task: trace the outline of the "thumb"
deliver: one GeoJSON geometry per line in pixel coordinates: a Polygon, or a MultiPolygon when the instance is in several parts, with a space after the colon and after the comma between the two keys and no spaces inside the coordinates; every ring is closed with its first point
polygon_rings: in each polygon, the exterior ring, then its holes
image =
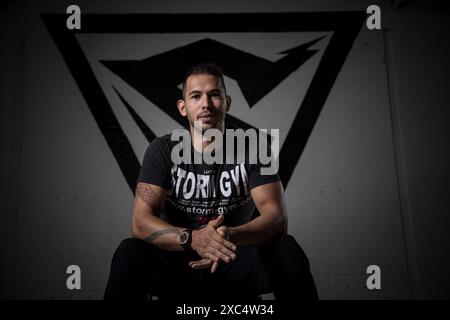
{"type": "Polygon", "coordinates": [[[216,219],[212,220],[209,221],[209,223],[212,227],[216,228],[222,224],[224,220],[224,219],[223,215],[219,215],[216,219]]]}
{"type": "Polygon", "coordinates": [[[227,238],[227,230],[226,226],[220,226],[220,227],[216,229],[216,230],[221,237],[226,238],[227,238]]]}
{"type": "Polygon", "coordinates": [[[220,232],[226,234],[228,230],[227,231],[227,226],[223,225],[219,227],[216,229],[219,233],[220,232]]]}

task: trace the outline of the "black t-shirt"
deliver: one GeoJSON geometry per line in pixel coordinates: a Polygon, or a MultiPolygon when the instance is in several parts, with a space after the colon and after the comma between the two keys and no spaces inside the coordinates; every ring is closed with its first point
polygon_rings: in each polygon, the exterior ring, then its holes
{"type": "Polygon", "coordinates": [[[254,187],[280,180],[278,175],[261,175],[261,163],[251,164],[249,160],[239,163],[229,164],[225,163],[221,164],[175,164],[171,159],[171,151],[178,141],[171,141],[171,136],[168,134],[152,140],[145,153],[138,182],[142,182],[157,185],[167,190],[168,193],[161,217],[175,226],[190,228],[196,228],[206,223],[220,214],[224,215],[224,225],[233,226],[244,224],[250,220],[255,209],[250,192],[254,187]]]}

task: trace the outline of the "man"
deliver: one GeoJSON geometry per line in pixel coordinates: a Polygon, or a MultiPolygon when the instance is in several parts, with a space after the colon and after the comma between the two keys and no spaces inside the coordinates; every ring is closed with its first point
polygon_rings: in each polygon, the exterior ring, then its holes
{"type": "MultiPolygon", "coordinates": [[[[317,292],[310,272],[308,259],[293,237],[287,234],[287,219],[282,187],[278,175],[261,175],[261,164],[241,163],[218,163],[210,164],[174,163],[171,156],[173,148],[179,142],[171,141],[170,134],[153,140],[146,151],[137,185],[132,222],[132,238],[124,240],[114,254],[110,275],[105,294],[105,299],[144,299],[149,294],[172,298],[212,300],[242,298],[254,298],[263,293],[274,292],[275,298],[282,300],[301,298],[317,300],[317,292]],[[251,219],[256,206],[260,215],[251,219]]],[[[200,123],[202,133],[209,129],[218,129],[223,135],[225,126],[225,115],[231,108],[231,97],[227,95],[221,68],[213,64],[198,64],[188,71],[183,82],[183,97],[176,103],[180,114],[187,118],[192,139],[192,154],[205,152],[211,142],[196,131],[196,124],[200,123]]]]}

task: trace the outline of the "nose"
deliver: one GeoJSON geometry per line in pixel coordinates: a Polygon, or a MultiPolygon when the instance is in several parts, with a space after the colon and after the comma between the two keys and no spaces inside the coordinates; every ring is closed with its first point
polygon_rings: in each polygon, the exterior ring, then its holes
{"type": "Polygon", "coordinates": [[[203,94],[201,98],[201,108],[203,109],[207,109],[210,105],[210,100],[207,94],[203,94]]]}

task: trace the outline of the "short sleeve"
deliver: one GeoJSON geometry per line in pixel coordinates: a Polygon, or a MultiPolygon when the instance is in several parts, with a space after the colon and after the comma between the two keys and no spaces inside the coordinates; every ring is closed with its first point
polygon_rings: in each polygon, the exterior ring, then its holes
{"type": "Polygon", "coordinates": [[[265,175],[261,174],[261,165],[259,164],[255,164],[253,165],[249,165],[249,178],[248,176],[250,190],[256,187],[266,184],[278,181],[280,181],[280,177],[279,177],[278,173],[271,174],[269,175],[265,175]]]}
{"type": "Polygon", "coordinates": [[[264,141],[263,140],[264,144],[261,144],[261,136],[258,142],[258,148],[254,150],[250,148],[250,159],[253,159],[248,166],[249,184],[250,190],[261,185],[262,185],[278,181],[280,181],[280,178],[278,174],[278,163],[274,163],[279,160],[278,159],[273,152],[269,152],[271,147],[266,138],[264,141]],[[264,159],[260,158],[263,154],[264,159]]]}
{"type": "Polygon", "coordinates": [[[171,162],[170,157],[170,147],[165,143],[164,139],[160,138],[155,138],[149,145],[146,150],[142,164],[139,177],[137,183],[142,182],[157,185],[167,190],[171,190],[171,179],[170,166],[171,162]]]}

